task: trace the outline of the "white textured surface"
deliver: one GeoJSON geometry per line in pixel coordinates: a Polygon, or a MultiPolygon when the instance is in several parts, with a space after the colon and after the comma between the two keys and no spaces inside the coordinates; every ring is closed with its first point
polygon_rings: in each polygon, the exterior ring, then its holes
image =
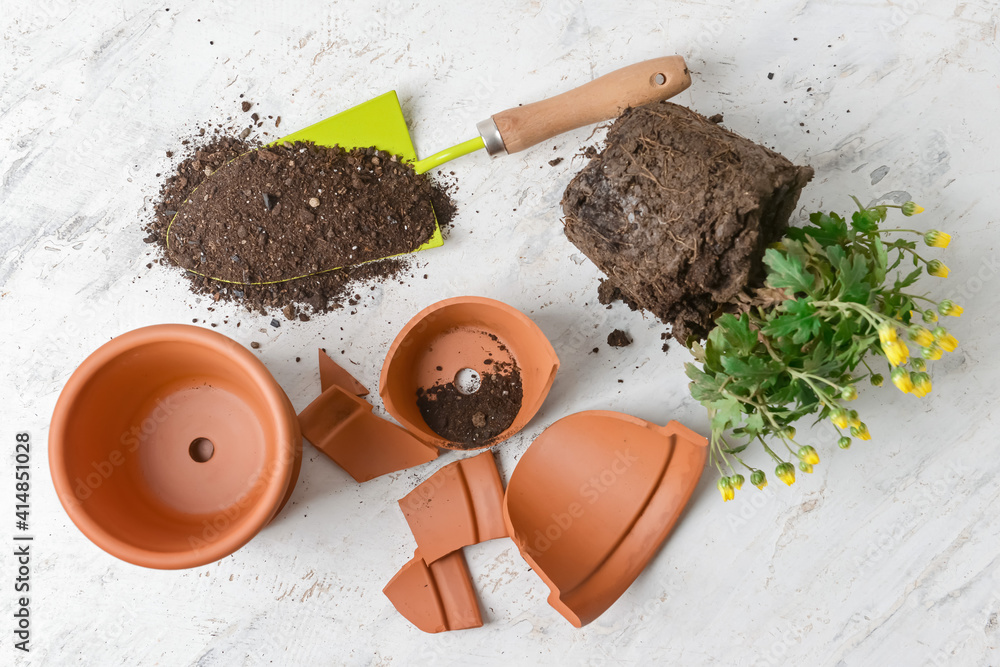
{"type": "MultiPolygon", "coordinates": [[[[996,665],[1000,660],[1000,491],[996,409],[1000,371],[993,346],[998,307],[996,229],[1000,91],[996,7],[992,1],[573,2],[477,1],[449,11],[414,2],[256,2],[8,0],[4,3],[0,103],[0,308],[3,323],[2,440],[8,453],[16,430],[35,436],[33,652],[17,664],[649,664],[996,665]],[[379,591],[414,548],[395,501],[455,454],[422,468],[359,485],[309,446],[291,507],[248,546],[217,564],[184,572],[149,571],[123,564],[95,548],[68,522],[48,480],[44,446],[49,416],[61,385],[82,358],[110,337],[142,325],[206,318],[242,344],[261,340],[260,355],[300,410],[316,392],[315,347],[326,346],[371,388],[390,340],[414,312],[441,298],[467,293],[499,298],[533,315],[564,363],[548,402],[526,430],[498,450],[505,478],[532,438],[558,417],[586,408],[616,409],[659,422],[675,417],[704,432],[707,418],[686,393],[683,349],[659,352],[661,325],[626,309],[594,307],[598,273],[562,236],[558,202],[592,130],[581,130],[505,160],[472,155],[446,167],[460,178],[458,223],[446,247],[421,255],[414,279],[367,293],[356,317],[340,313],[271,330],[268,319],[194,302],[177,273],[149,262],[139,227],[178,136],[197,121],[220,121],[237,109],[240,92],[292,131],[391,88],[399,91],[420,155],[473,135],[475,122],[502,108],[541,97],[630,62],[677,52],[686,55],[696,83],[676,100],[704,113],[723,112],[727,126],[818,170],[801,200],[802,210],[849,206],[848,192],[867,199],[910,195],[929,209],[918,222],[952,231],[951,279],[931,285],[934,294],[960,299],[968,313],[953,327],[963,346],[934,367],[934,394],[923,401],[889,390],[864,392],[858,403],[875,438],[844,453],[815,438],[824,462],[792,488],[750,489],[723,506],[707,473],[678,529],[638,581],[603,617],[583,630],[573,629],[545,603],[546,589],[506,539],[467,549],[487,624],[478,630],[429,637],[407,625],[379,591]],[[602,340],[617,325],[632,332],[636,344],[614,352],[602,340]]],[[[0,474],[4,544],[11,531],[12,474],[0,474]]],[[[4,610],[11,605],[9,549],[3,545],[4,610]]],[[[5,629],[1,663],[15,654],[5,629]]]]}

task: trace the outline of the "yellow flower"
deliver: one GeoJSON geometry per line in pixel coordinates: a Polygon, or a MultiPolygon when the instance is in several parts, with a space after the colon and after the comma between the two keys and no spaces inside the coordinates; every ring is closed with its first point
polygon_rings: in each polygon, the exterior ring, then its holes
{"type": "Polygon", "coordinates": [[[791,486],[795,481],[795,467],[790,463],[785,462],[778,465],[775,471],[778,478],[789,486],[791,486]]]}
{"type": "Polygon", "coordinates": [[[733,499],[735,495],[735,492],[729,478],[727,477],[722,477],[717,481],[717,486],[725,502],[733,499]]]}
{"type": "Polygon", "coordinates": [[[928,347],[922,348],[921,353],[922,357],[928,360],[934,361],[940,359],[942,355],[942,348],[936,343],[928,347]]]}
{"type": "Polygon", "coordinates": [[[878,326],[878,331],[880,342],[884,345],[885,343],[894,342],[897,340],[897,333],[892,323],[885,321],[878,326]]]}
{"type": "Polygon", "coordinates": [[[926,245],[931,247],[946,248],[950,244],[951,236],[947,233],[936,230],[931,230],[926,233],[923,238],[926,245]]]}
{"type": "Polygon", "coordinates": [[[909,217],[920,213],[926,210],[912,201],[906,201],[901,207],[901,211],[903,215],[909,217]]]}
{"type": "Polygon", "coordinates": [[[768,484],[765,473],[760,470],[754,470],[751,476],[751,483],[759,489],[763,490],[768,484]]]}
{"type": "Polygon", "coordinates": [[[846,429],[849,425],[848,412],[840,407],[831,413],[831,420],[835,426],[841,429],[846,429]]]}
{"type": "Polygon", "coordinates": [[[914,373],[913,385],[914,385],[913,391],[914,395],[922,398],[931,392],[932,386],[931,379],[927,373],[914,373]]]}
{"type": "Polygon", "coordinates": [[[948,316],[960,317],[964,311],[963,307],[950,300],[944,300],[939,303],[938,308],[939,312],[943,315],[948,316]]]}
{"type": "Polygon", "coordinates": [[[819,463],[820,459],[814,447],[806,445],[799,448],[797,454],[801,461],[811,465],[815,465],[819,463]]]}
{"type": "Polygon", "coordinates": [[[949,274],[949,269],[942,261],[934,259],[930,261],[927,266],[927,273],[936,277],[947,278],[949,274]]]}
{"type": "Polygon", "coordinates": [[[898,366],[905,363],[909,357],[909,350],[905,343],[898,341],[882,342],[882,349],[887,359],[892,366],[898,366]]]}
{"type": "Polygon", "coordinates": [[[952,352],[958,345],[958,340],[943,327],[935,327],[933,334],[936,341],[936,345],[946,352],[952,352]]]}
{"type": "Polygon", "coordinates": [[[925,347],[931,345],[935,339],[931,331],[924,327],[920,326],[915,326],[910,329],[909,338],[922,347],[925,347]]]}
{"type": "Polygon", "coordinates": [[[893,368],[891,376],[893,382],[897,388],[905,394],[912,392],[913,388],[912,379],[909,372],[902,368],[893,368]]]}
{"type": "Polygon", "coordinates": [[[862,440],[870,440],[871,436],[866,425],[862,422],[859,426],[851,428],[851,435],[856,437],[862,440]]]}

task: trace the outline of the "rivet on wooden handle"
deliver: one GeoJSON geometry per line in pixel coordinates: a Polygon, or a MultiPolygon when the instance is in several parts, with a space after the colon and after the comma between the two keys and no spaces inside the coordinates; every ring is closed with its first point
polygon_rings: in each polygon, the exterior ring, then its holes
{"type": "Polygon", "coordinates": [[[691,83],[691,77],[683,58],[675,55],[645,61],[613,71],[574,89],[541,101],[505,110],[492,116],[507,153],[518,152],[569,130],[615,118],[627,108],[667,99],[687,89],[691,83]]]}

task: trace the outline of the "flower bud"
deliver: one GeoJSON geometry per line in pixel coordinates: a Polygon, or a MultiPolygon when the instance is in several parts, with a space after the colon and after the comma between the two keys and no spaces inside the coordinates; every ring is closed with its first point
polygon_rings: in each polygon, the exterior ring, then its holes
{"type": "Polygon", "coordinates": [[[729,477],[721,477],[716,484],[721,494],[724,502],[734,499],[735,493],[729,477]]]}
{"type": "Polygon", "coordinates": [[[800,461],[798,465],[799,469],[806,473],[813,473],[813,465],[810,464],[804,461],[800,461]]]}
{"type": "Polygon", "coordinates": [[[946,248],[950,244],[951,236],[947,233],[936,230],[931,230],[926,233],[923,238],[926,245],[931,247],[946,248]]]}
{"type": "Polygon", "coordinates": [[[930,393],[932,388],[932,383],[928,373],[915,373],[913,377],[913,383],[914,387],[913,394],[919,397],[923,397],[930,393]]]}
{"type": "Polygon", "coordinates": [[[751,476],[751,483],[759,489],[762,490],[766,487],[768,483],[764,472],[760,470],[754,470],[751,476]]]}
{"type": "Polygon", "coordinates": [[[904,216],[909,217],[920,213],[926,210],[912,201],[907,201],[901,206],[901,210],[904,216]]]}
{"type": "Polygon", "coordinates": [[[800,460],[811,465],[815,465],[819,463],[820,459],[814,447],[807,445],[800,447],[797,453],[800,460]]]}
{"type": "Polygon", "coordinates": [[[783,462],[776,467],[775,472],[778,478],[789,486],[791,486],[795,481],[795,468],[791,463],[783,462]]]}
{"type": "Polygon", "coordinates": [[[866,425],[862,422],[859,426],[852,426],[850,431],[852,436],[856,437],[861,440],[865,440],[866,441],[871,439],[871,436],[866,425]]]}
{"type": "Polygon", "coordinates": [[[740,474],[737,474],[730,477],[730,481],[732,486],[735,490],[740,490],[745,480],[744,476],[740,474]]]}
{"type": "Polygon", "coordinates": [[[841,390],[841,399],[848,401],[852,401],[856,399],[858,395],[856,389],[853,385],[849,385],[841,390]]]}
{"type": "Polygon", "coordinates": [[[905,363],[909,357],[909,350],[905,343],[898,341],[882,342],[882,350],[888,361],[892,366],[898,366],[905,363]]]}
{"type": "Polygon", "coordinates": [[[848,412],[842,408],[837,408],[832,411],[830,418],[834,425],[839,428],[842,429],[848,428],[849,424],[848,412]]]}
{"type": "Polygon", "coordinates": [[[855,427],[861,424],[859,417],[859,413],[855,410],[849,410],[849,421],[850,425],[855,427]]]}
{"type": "Polygon", "coordinates": [[[942,350],[937,343],[932,345],[921,350],[922,358],[933,361],[938,360],[942,357],[942,350]]]}
{"type": "Polygon", "coordinates": [[[949,274],[949,268],[944,263],[936,259],[928,262],[927,269],[928,274],[936,277],[947,278],[949,274]]]}
{"type": "Polygon", "coordinates": [[[796,431],[795,427],[791,426],[785,426],[781,431],[781,436],[786,439],[790,440],[794,440],[796,435],[796,431]]]}
{"type": "Polygon", "coordinates": [[[878,332],[880,341],[883,345],[886,343],[897,341],[897,333],[895,328],[891,322],[885,321],[878,325],[878,332]]]}
{"type": "Polygon", "coordinates": [[[879,387],[883,386],[884,380],[883,375],[875,373],[871,376],[870,381],[873,386],[879,387]]]}
{"type": "Polygon", "coordinates": [[[894,385],[905,394],[912,392],[913,388],[912,379],[909,372],[902,368],[893,368],[891,375],[894,385]]]}
{"type": "Polygon", "coordinates": [[[839,438],[837,443],[839,448],[844,449],[848,449],[851,445],[851,440],[848,436],[843,436],[839,438]]]}
{"type": "Polygon", "coordinates": [[[918,325],[910,328],[909,337],[918,345],[925,347],[930,345],[934,342],[935,338],[931,331],[924,327],[918,325]]]}
{"type": "Polygon", "coordinates": [[[941,315],[948,316],[960,317],[964,311],[963,307],[948,299],[941,301],[938,305],[938,310],[941,315]]]}
{"type": "Polygon", "coordinates": [[[938,321],[938,316],[936,312],[932,309],[928,309],[922,312],[923,321],[926,323],[934,323],[938,321]]]}
{"type": "Polygon", "coordinates": [[[922,358],[915,358],[911,361],[911,365],[915,371],[921,372],[926,370],[926,364],[922,358]]]}

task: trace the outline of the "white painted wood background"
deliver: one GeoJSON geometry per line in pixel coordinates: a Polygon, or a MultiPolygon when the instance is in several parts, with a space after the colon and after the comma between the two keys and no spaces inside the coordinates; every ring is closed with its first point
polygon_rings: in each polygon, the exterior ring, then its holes
{"type": "MultiPolygon", "coordinates": [[[[33,651],[16,656],[4,611],[2,664],[172,665],[477,664],[996,665],[1000,660],[1000,479],[996,412],[1000,375],[995,349],[1000,261],[997,244],[1000,82],[996,6],[988,0],[746,0],[734,2],[495,1],[454,4],[399,1],[257,2],[6,0],[0,18],[0,321],[3,327],[0,392],[5,463],[13,464],[13,432],[28,429],[35,439],[33,651]],[[300,410],[318,391],[314,349],[325,345],[373,390],[388,344],[411,315],[438,299],[467,293],[502,299],[533,316],[564,363],[548,401],[526,430],[497,450],[505,478],[534,436],[557,418],[582,409],[615,409],[662,423],[674,417],[705,433],[707,417],[687,393],[683,349],[660,352],[661,324],[626,309],[595,307],[598,273],[563,236],[558,203],[592,131],[589,127],[504,160],[476,154],[446,166],[459,180],[457,224],[445,247],[419,256],[411,279],[367,292],[356,316],[336,313],[272,330],[267,318],[195,301],[176,270],[153,266],[140,227],[180,137],[200,122],[226,122],[244,94],[265,114],[282,115],[282,130],[293,131],[389,89],[397,89],[421,156],[473,136],[475,122],[503,108],[554,93],[631,62],[675,52],[687,56],[695,84],[676,100],[706,114],[723,112],[727,126],[817,170],[796,217],[818,207],[848,209],[850,192],[864,200],[913,198],[928,208],[917,222],[952,232],[951,278],[930,285],[933,295],[955,297],[967,311],[952,327],[962,346],[933,369],[934,393],[922,401],[890,389],[863,392],[859,402],[874,439],[840,452],[824,430],[811,437],[824,461],[792,488],[747,489],[723,505],[708,472],[669,542],[621,600],[591,626],[577,631],[545,604],[547,590],[505,539],[467,549],[487,625],[480,629],[430,637],[409,626],[380,592],[415,546],[395,502],[455,453],[423,467],[360,485],[307,445],[299,486],[281,518],[231,558],[186,572],[149,571],[121,563],[94,547],[71,525],[51,489],[44,450],[48,419],[62,384],[82,359],[108,338],[143,325],[206,319],[243,344],[261,341],[260,356],[300,410]],[[617,326],[634,335],[633,346],[611,351],[603,340],[617,326]]],[[[0,471],[4,544],[12,532],[13,474],[0,471]]],[[[0,545],[4,609],[12,606],[10,549],[0,545]]]]}

